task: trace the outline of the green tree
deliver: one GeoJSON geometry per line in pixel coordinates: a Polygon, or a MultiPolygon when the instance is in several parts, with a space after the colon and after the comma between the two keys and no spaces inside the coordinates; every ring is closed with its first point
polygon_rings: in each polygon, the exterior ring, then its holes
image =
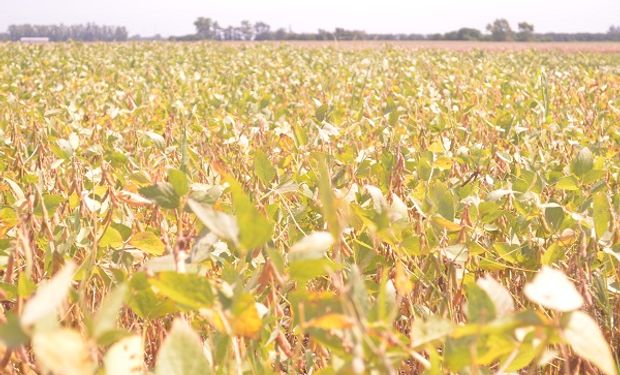
{"type": "Polygon", "coordinates": [[[518,29],[519,31],[517,35],[517,39],[521,41],[530,41],[534,39],[534,25],[531,24],[526,22],[520,22],[518,25],[518,29]]]}
{"type": "Polygon", "coordinates": [[[509,41],[514,39],[514,33],[511,28],[509,22],[505,19],[496,19],[492,24],[488,24],[486,28],[491,34],[491,39],[497,41],[509,41]]]}
{"type": "Polygon", "coordinates": [[[215,24],[211,18],[199,17],[194,23],[196,30],[196,34],[202,39],[215,39],[215,24]]]}

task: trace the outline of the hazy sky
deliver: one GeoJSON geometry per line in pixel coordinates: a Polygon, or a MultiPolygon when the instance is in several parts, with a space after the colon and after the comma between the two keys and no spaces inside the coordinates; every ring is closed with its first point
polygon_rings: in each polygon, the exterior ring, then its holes
{"type": "Polygon", "coordinates": [[[21,23],[35,23],[40,24],[63,23],[68,24],[92,22],[103,24],[126,26],[131,34],[151,35],[157,33],[165,36],[192,33],[194,29],[192,22],[199,16],[207,16],[219,21],[220,25],[237,25],[242,20],[263,21],[274,27],[290,27],[295,31],[315,31],[319,28],[331,30],[337,26],[374,32],[428,33],[449,31],[465,26],[483,29],[487,23],[495,18],[506,17],[516,29],[516,23],[524,20],[534,24],[537,31],[555,31],[574,32],[579,31],[604,32],[613,24],[620,25],[620,0],[517,0],[356,0],[175,0],[0,0],[0,31],[6,30],[7,25],[21,23]]]}

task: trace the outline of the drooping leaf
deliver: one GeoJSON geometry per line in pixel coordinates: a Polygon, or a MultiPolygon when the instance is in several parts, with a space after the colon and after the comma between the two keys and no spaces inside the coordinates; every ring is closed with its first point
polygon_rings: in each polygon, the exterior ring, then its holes
{"type": "Polygon", "coordinates": [[[236,219],[232,216],[215,210],[192,199],[188,199],[188,205],[201,222],[212,232],[217,236],[223,240],[230,241],[235,244],[239,244],[239,227],[236,219]]]}
{"type": "Polygon", "coordinates": [[[139,191],[140,194],[154,203],[159,206],[166,209],[174,209],[178,207],[180,203],[180,198],[172,184],[168,182],[162,182],[156,184],[141,188],[139,191]]]}

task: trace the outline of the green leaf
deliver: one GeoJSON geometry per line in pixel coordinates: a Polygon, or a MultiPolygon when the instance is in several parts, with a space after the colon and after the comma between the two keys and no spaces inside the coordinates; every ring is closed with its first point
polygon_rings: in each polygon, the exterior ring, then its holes
{"type": "Polygon", "coordinates": [[[551,228],[554,232],[558,230],[564,219],[564,209],[559,205],[555,203],[551,203],[546,205],[544,212],[545,219],[547,223],[551,228]]]}
{"type": "Polygon", "coordinates": [[[221,239],[224,240],[229,241],[237,245],[239,244],[239,229],[236,218],[230,215],[215,210],[192,199],[189,199],[187,203],[190,208],[202,223],[204,225],[212,232],[221,239]]]}
{"type": "Polygon", "coordinates": [[[439,182],[435,182],[429,186],[429,190],[428,195],[430,201],[435,209],[435,212],[439,213],[442,217],[450,221],[454,221],[455,211],[455,203],[454,198],[452,194],[449,190],[446,184],[439,182]]]}
{"type": "Polygon", "coordinates": [[[255,173],[260,180],[266,185],[267,185],[275,178],[276,174],[276,170],[273,166],[265,153],[261,150],[256,150],[254,157],[254,167],[255,173]]]}
{"type": "Polygon", "coordinates": [[[49,281],[41,283],[37,291],[33,297],[26,302],[20,318],[22,325],[27,326],[31,325],[44,318],[56,313],[67,296],[72,283],[74,271],[76,267],[74,263],[69,261],[65,264],[63,268],[54,275],[49,281]]]}
{"type": "Polygon", "coordinates": [[[584,175],[590,171],[593,167],[593,155],[591,151],[586,147],[584,147],[578,152],[576,156],[573,160],[571,164],[571,170],[576,176],[580,177],[584,175]]]}
{"type": "Polygon", "coordinates": [[[151,255],[157,256],[162,255],[165,251],[165,246],[164,244],[157,235],[151,232],[139,232],[134,235],[129,242],[130,245],[151,255]]]}
{"type": "Polygon", "coordinates": [[[159,206],[163,208],[170,209],[174,209],[178,207],[180,203],[180,198],[175,189],[171,183],[166,182],[164,183],[159,183],[145,187],[139,189],[139,193],[145,198],[150,200],[159,206]]]}
{"type": "Polygon", "coordinates": [[[244,250],[250,250],[262,246],[270,240],[273,233],[274,224],[262,215],[258,211],[250,199],[243,190],[240,184],[235,180],[229,177],[226,180],[229,184],[238,225],[240,233],[239,238],[240,243],[244,248],[244,250]]]}
{"type": "Polygon", "coordinates": [[[100,238],[98,244],[99,247],[105,248],[110,247],[116,249],[121,248],[124,244],[122,236],[119,231],[111,226],[108,226],[100,238]]]}
{"type": "Polygon", "coordinates": [[[593,216],[595,231],[597,238],[601,238],[608,230],[612,220],[612,216],[607,195],[603,192],[596,192],[593,197],[593,216]]]}
{"type": "Polygon", "coordinates": [[[579,188],[578,183],[574,176],[564,176],[558,180],[555,186],[556,188],[560,190],[571,191],[575,191],[579,190],[579,188]]]}
{"type": "Polygon", "coordinates": [[[173,323],[171,329],[163,343],[158,353],[155,371],[155,375],[182,375],[209,374],[212,372],[209,364],[203,352],[202,341],[196,332],[184,320],[176,319],[173,323]]]}
{"type": "Polygon", "coordinates": [[[124,303],[127,292],[127,285],[121,284],[115,288],[115,289],[108,293],[101,303],[99,309],[95,315],[93,321],[93,329],[92,333],[93,337],[98,338],[106,333],[115,329],[118,315],[124,303]]]}
{"type": "Polygon", "coordinates": [[[449,320],[433,315],[423,321],[416,321],[413,325],[411,334],[413,347],[417,347],[445,337],[451,333],[453,329],[453,323],[449,320]]]}
{"type": "Polygon", "coordinates": [[[324,219],[327,224],[328,229],[334,238],[335,239],[340,238],[341,228],[336,206],[336,200],[332,189],[331,180],[329,176],[329,172],[325,155],[321,154],[316,154],[315,157],[318,163],[319,179],[318,183],[319,191],[319,197],[322,207],[321,207],[324,219]]]}
{"type": "Polygon", "coordinates": [[[488,296],[493,303],[495,312],[498,317],[505,317],[514,312],[514,302],[510,292],[490,275],[486,275],[486,276],[477,280],[477,286],[481,288],[488,296]]]}
{"type": "Polygon", "coordinates": [[[157,319],[175,311],[176,311],[174,303],[168,299],[159,297],[153,291],[144,272],[139,272],[133,274],[129,284],[130,288],[130,297],[127,304],[131,307],[132,311],[142,318],[149,319],[157,319]]]}
{"type": "Polygon", "coordinates": [[[17,287],[18,295],[23,298],[28,298],[31,294],[35,292],[37,287],[35,283],[27,276],[25,272],[21,272],[18,277],[17,287]]]}
{"type": "Polygon", "coordinates": [[[172,186],[177,196],[183,196],[189,192],[189,181],[187,175],[183,171],[176,169],[168,169],[167,180],[172,186]]]}
{"type": "MultiPolygon", "coordinates": [[[[66,200],[61,195],[55,194],[43,194],[43,203],[45,207],[48,217],[52,217],[54,214],[58,206],[66,200]]],[[[40,201],[35,208],[34,211],[35,214],[40,216],[44,215],[40,201]]]]}
{"type": "Polygon", "coordinates": [[[607,375],[618,375],[617,367],[613,356],[609,346],[601,330],[596,322],[587,314],[581,311],[573,311],[568,317],[563,332],[564,339],[572,347],[573,351],[581,357],[589,361],[596,366],[607,375]]]}
{"type": "Polygon", "coordinates": [[[15,348],[28,342],[29,338],[27,334],[23,329],[20,323],[19,318],[12,313],[8,313],[6,316],[6,322],[0,326],[0,341],[8,348],[15,348]]]}
{"type": "Polygon", "coordinates": [[[496,313],[495,305],[489,296],[482,288],[473,283],[466,285],[467,305],[467,314],[469,322],[484,323],[495,319],[496,313]]]}
{"type": "Polygon", "coordinates": [[[342,265],[338,264],[331,260],[326,258],[319,259],[308,259],[291,262],[289,265],[289,273],[292,279],[302,282],[321,276],[328,274],[330,272],[334,272],[342,269],[342,265]]]}
{"type": "Polygon", "coordinates": [[[170,271],[158,273],[154,278],[149,279],[149,283],[157,288],[160,294],[164,295],[174,301],[185,306],[197,309],[212,306],[214,297],[211,284],[206,277],[188,273],[180,273],[170,271]]]}
{"type": "Polygon", "coordinates": [[[104,359],[104,366],[106,375],[123,374],[130,375],[144,374],[144,350],[141,336],[135,335],[133,336],[125,337],[110,347],[106,353],[104,359]]]}

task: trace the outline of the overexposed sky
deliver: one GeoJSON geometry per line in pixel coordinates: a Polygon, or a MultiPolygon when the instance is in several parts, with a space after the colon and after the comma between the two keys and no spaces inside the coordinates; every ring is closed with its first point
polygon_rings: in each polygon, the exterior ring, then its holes
{"type": "Polygon", "coordinates": [[[517,22],[526,21],[534,24],[537,31],[581,32],[606,32],[611,24],[620,25],[620,0],[517,0],[330,0],[98,0],[0,0],[0,31],[5,31],[8,25],[22,23],[45,24],[59,23],[70,24],[92,22],[103,24],[126,26],[131,34],[152,35],[158,33],[166,36],[194,33],[193,21],[200,16],[211,17],[223,26],[239,24],[241,20],[262,21],[271,25],[273,29],[280,27],[291,28],[298,32],[313,32],[320,28],[330,30],[339,27],[382,33],[430,33],[451,31],[465,26],[484,30],[485,25],[496,18],[506,17],[515,29],[517,22]]]}

